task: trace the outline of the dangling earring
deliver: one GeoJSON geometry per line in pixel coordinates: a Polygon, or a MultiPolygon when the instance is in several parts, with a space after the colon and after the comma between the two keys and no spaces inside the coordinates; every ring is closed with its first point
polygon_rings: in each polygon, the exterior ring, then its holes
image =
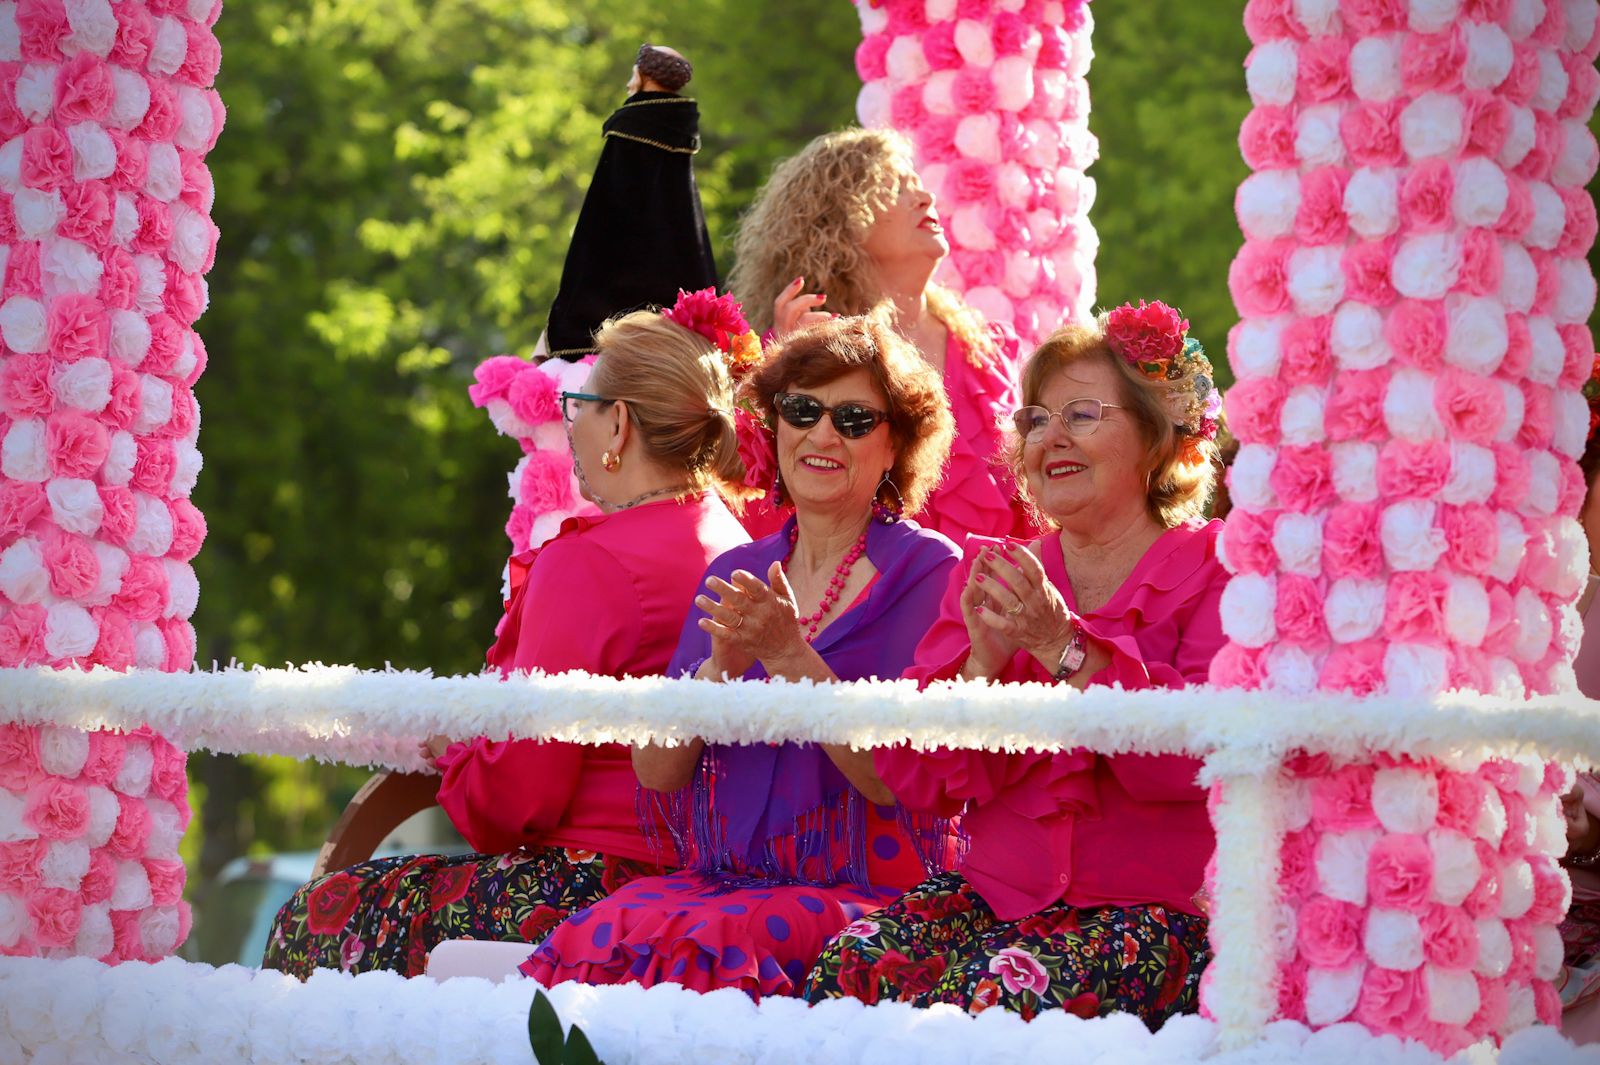
{"type": "Polygon", "coordinates": [[[620,455],[614,454],[609,450],[603,452],[601,459],[601,464],[604,470],[608,472],[616,472],[620,467],[621,463],[621,459],[620,455]]]}
{"type": "Polygon", "coordinates": [[[903,496],[895,483],[890,476],[890,471],[886,469],[876,490],[872,509],[873,515],[881,524],[894,524],[901,520],[905,506],[903,496]],[[886,486],[893,495],[893,501],[884,501],[884,490],[886,486]]]}
{"type": "Polygon", "coordinates": [[[781,472],[775,470],[773,478],[773,484],[771,492],[771,502],[774,507],[781,507],[786,505],[783,483],[781,477],[781,472]]]}

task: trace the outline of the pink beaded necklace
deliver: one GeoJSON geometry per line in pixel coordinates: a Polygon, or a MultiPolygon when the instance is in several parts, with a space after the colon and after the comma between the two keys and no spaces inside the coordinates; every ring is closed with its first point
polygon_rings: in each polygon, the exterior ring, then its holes
{"type": "MultiPolygon", "coordinates": [[[[815,613],[800,617],[798,621],[805,634],[805,639],[810,644],[817,635],[823,619],[838,600],[854,565],[864,552],[867,536],[865,530],[855,543],[845,554],[835,571],[815,613]]],[[[786,563],[791,560],[798,538],[798,527],[791,528],[789,539],[789,552],[785,559],[786,563]]]]}

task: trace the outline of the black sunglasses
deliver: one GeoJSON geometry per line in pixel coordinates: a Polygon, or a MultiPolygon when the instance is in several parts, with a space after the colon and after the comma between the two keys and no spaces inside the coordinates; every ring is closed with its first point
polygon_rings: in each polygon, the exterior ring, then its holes
{"type": "Polygon", "coordinates": [[[843,437],[851,439],[863,438],[873,432],[879,424],[887,422],[888,414],[857,403],[847,403],[832,407],[826,406],[814,397],[799,393],[776,393],[773,398],[774,407],[779,417],[796,429],[809,429],[818,424],[824,415],[829,416],[834,429],[843,437]]]}

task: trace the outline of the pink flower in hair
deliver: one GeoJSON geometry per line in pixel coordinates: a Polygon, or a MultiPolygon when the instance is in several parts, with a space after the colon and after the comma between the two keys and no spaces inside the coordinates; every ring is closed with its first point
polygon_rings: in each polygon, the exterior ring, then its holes
{"type": "Polygon", "coordinates": [[[1160,301],[1146,302],[1140,299],[1138,307],[1126,303],[1108,313],[1104,333],[1108,342],[1126,361],[1137,366],[1165,366],[1182,352],[1189,323],[1173,308],[1160,301]]]}

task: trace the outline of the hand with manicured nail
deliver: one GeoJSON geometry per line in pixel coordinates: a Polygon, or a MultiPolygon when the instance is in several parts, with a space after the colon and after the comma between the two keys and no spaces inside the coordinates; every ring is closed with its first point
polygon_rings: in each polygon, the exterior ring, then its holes
{"type": "Polygon", "coordinates": [[[827,321],[838,316],[819,310],[826,300],[825,293],[804,293],[805,277],[797,277],[774,299],[773,334],[775,339],[781,341],[794,331],[827,321]]]}

